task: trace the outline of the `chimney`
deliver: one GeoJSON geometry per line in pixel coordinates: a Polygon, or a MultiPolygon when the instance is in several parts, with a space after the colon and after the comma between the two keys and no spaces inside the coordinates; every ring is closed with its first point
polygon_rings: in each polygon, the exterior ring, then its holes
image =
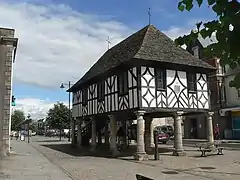
{"type": "Polygon", "coordinates": [[[192,49],[193,53],[193,55],[197,58],[199,58],[199,47],[198,46],[194,46],[192,49]]]}

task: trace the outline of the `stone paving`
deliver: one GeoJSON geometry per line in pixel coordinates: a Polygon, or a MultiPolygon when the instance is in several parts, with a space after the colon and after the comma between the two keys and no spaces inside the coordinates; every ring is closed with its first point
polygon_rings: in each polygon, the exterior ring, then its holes
{"type": "Polygon", "coordinates": [[[15,152],[11,156],[1,161],[0,178],[0,180],[55,180],[70,180],[71,178],[67,175],[58,167],[54,165],[45,157],[29,144],[25,142],[21,141],[17,141],[13,140],[11,143],[12,149],[15,152]]]}
{"type": "MultiPolygon", "coordinates": [[[[156,180],[172,180],[176,179],[181,180],[236,180],[240,179],[240,151],[224,151],[224,156],[211,156],[204,158],[199,157],[201,153],[194,150],[196,149],[189,147],[187,149],[187,157],[173,157],[169,151],[161,154],[159,161],[153,161],[153,155],[149,155],[150,161],[135,162],[131,156],[124,156],[117,159],[91,156],[82,152],[84,150],[72,149],[69,143],[65,141],[59,142],[54,139],[43,140],[41,142],[33,138],[33,141],[30,145],[25,142],[15,141],[12,142],[12,147],[16,154],[3,161],[2,167],[0,175],[0,179],[11,180],[9,179],[18,180],[45,180],[43,179],[53,180],[57,179],[62,180],[136,180],[136,174],[140,174],[156,180]],[[65,147],[66,152],[64,153],[52,147],[65,147]],[[74,153],[67,153],[67,151],[74,151],[74,153]]],[[[159,145],[163,148],[171,149],[171,145],[159,145]]]]}
{"type": "MultiPolygon", "coordinates": [[[[171,180],[175,179],[182,180],[229,180],[236,180],[240,179],[240,151],[224,151],[224,156],[211,156],[204,158],[199,157],[201,153],[190,147],[187,148],[187,157],[173,157],[170,152],[162,153],[159,161],[153,161],[153,155],[149,156],[150,160],[142,162],[137,162],[132,159],[132,156],[122,157],[115,159],[89,156],[83,154],[81,155],[72,155],[60,152],[47,147],[42,146],[37,143],[33,143],[32,145],[47,157],[54,164],[63,169],[70,174],[73,179],[80,180],[84,179],[91,180],[130,180],[136,180],[135,175],[140,174],[151,178],[155,180],[171,180]],[[174,173],[172,174],[166,174],[168,173],[174,173]]],[[[172,148],[168,145],[162,145],[163,148],[172,148]]],[[[54,144],[54,142],[48,142],[50,144],[54,144]]],[[[55,145],[60,144],[58,141],[55,145]]]]}

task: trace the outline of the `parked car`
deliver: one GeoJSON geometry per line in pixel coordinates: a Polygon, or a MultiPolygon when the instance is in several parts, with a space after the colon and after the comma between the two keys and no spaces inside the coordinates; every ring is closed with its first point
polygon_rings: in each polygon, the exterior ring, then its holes
{"type": "Polygon", "coordinates": [[[32,132],[31,135],[32,136],[36,136],[36,132],[32,132]]]}
{"type": "Polygon", "coordinates": [[[158,134],[158,142],[160,142],[164,144],[166,144],[170,139],[170,137],[168,133],[163,131],[165,129],[161,126],[158,126],[154,128],[154,133],[157,132],[158,134]]]}
{"type": "Polygon", "coordinates": [[[170,138],[168,134],[163,132],[164,131],[158,131],[158,142],[160,142],[164,144],[166,144],[169,140],[170,138]]]}
{"type": "Polygon", "coordinates": [[[161,125],[161,130],[169,135],[170,137],[174,135],[174,131],[172,126],[168,125],[163,125],[162,127],[161,125]]]}
{"type": "Polygon", "coordinates": [[[50,130],[47,130],[45,136],[48,137],[53,137],[57,136],[57,134],[56,130],[52,129],[48,129],[50,130]]]}
{"type": "Polygon", "coordinates": [[[155,127],[156,130],[161,131],[167,134],[171,137],[174,135],[174,131],[172,126],[168,125],[161,125],[163,126],[159,126],[155,127]]]}

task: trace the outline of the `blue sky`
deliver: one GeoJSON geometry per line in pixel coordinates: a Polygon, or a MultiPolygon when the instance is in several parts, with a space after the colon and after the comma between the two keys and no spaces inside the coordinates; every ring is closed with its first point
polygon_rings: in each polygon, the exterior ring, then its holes
{"type": "Polygon", "coordinates": [[[14,68],[14,79],[13,92],[16,98],[17,108],[20,108],[38,118],[45,115],[47,110],[54,102],[59,101],[67,103],[68,99],[68,94],[63,90],[59,88],[62,81],[66,83],[70,80],[74,82],[106,51],[107,47],[106,39],[108,35],[111,37],[112,46],[132,33],[142,28],[148,24],[148,8],[151,8],[151,23],[172,38],[175,38],[188,32],[193,28],[195,23],[201,20],[205,21],[215,17],[206,6],[200,9],[196,7],[193,12],[182,12],[178,11],[177,6],[178,0],[124,0],[118,1],[102,0],[103,1],[84,0],[0,0],[0,26],[5,27],[16,28],[16,35],[19,39],[19,47],[14,68]]]}

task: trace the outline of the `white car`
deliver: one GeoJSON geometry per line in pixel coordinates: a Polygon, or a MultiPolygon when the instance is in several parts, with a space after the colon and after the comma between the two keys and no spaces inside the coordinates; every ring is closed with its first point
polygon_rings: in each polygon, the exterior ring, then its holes
{"type": "Polygon", "coordinates": [[[36,136],[36,132],[32,132],[31,135],[32,136],[36,136]]]}

